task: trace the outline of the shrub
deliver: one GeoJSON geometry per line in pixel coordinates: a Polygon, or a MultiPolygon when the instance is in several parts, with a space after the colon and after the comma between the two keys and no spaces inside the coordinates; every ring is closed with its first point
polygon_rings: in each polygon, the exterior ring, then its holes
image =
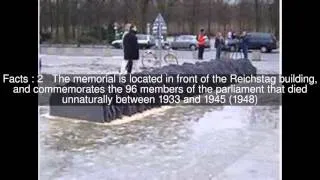
{"type": "Polygon", "coordinates": [[[99,40],[97,38],[93,37],[88,34],[84,34],[80,36],[78,42],[78,43],[83,44],[96,44],[99,40]]]}
{"type": "Polygon", "coordinates": [[[52,37],[51,33],[49,32],[41,32],[40,35],[40,43],[50,40],[52,37]]]}

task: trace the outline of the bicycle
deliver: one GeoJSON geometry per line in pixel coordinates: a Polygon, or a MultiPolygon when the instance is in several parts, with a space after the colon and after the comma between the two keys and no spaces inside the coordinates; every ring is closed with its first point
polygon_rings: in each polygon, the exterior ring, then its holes
{"type": "Polygon", "coordinates": [[[147,50],[143,52],[141,61],[142,63],[142,67],[145,68],[161,67],[161,61],[158,60],[156,55],[153,51],[149,50],[147,50]]]}
{"type": "Polygon", "coordinates": [[[176,54],[173,53],[172,49],[169,48],[167,51],[167,54],[163,57],[165,62],[168,64],[177,64],[177,65],[179,64],[178,59],[176,55],[176,54]]]}
{"type": "Polygon", "coordinates": [[[156,51],[148,50],[144,51],[143,55],[142,56],[141,63],[142,61],[142,67],[144,68],[148,68],[161,67],[162,63],[162,61],[166,63],[167,64],[179,64],[177,56],[173,53],[171,49],[168,49],[166,53],[163,57],[162,59],[159,59],[155,52],[156,51]]]}
{"type": "Polygon", "coordinates": [[[227,50],[226,55],[227,53],[226,58],[229,59],[240,59],[244,58],[243,51],[240,47],[240,41],[238,38],[235,43],[233,45],[229,46],[231,47],[227,50]]]}
{"type": "Polygon", "coordinates": [[[244,58],[242,50],[237,46],[236,47],[233,52],[232,50],[229,55],[229,58],[232,59],[240,59],[244,58]]]}

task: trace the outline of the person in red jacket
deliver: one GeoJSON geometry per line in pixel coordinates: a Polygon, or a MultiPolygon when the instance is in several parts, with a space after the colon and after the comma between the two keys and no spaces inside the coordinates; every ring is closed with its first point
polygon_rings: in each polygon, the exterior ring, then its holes
{"type": "Polygon", "coordinates": [[[203,28],[202,30],[201,28],[200,33],[197,37],[198,47],[198,59],[201,60],[203,59],[203,55],[205,47],[206,36],[203,28]]]}

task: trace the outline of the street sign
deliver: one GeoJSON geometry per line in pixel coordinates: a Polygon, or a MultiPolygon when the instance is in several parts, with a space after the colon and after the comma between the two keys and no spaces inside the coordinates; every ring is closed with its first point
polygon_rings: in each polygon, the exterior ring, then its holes
{"type": "Polygon", "coordinates": [[[154,20],[152,28],[152,34],[155,35],[155,36],[157,40],[156,46],[158,47],[157,56],[161,61],[162,57],[162,44],[163,36],[161,35],[167,34],[167,26],[161,14],[159,13],[155,20],[154,20]]]}
{"type": "Polygon", "coordinates": [[[161,36],[162,34],[166,34],[167,32],[167,27],[166,23],[163,18],[161,14],[159,13],[155,20],[154,21],[152,28],[152,33],[155,35],[161,36]]]}

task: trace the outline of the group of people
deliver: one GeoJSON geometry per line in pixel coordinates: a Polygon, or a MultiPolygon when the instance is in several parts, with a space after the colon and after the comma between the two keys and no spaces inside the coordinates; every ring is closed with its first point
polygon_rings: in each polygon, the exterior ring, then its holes
{"type": "MultiPolygon", "coordinates": [[[[247,34],[245,31],[239,36],[235,33],[230,31],[227,35],[226,39],[232,40],[237,39],[239,40],[239,45],[240,46],[234,50],[238,51],[238,48],[240,48],[241,49],[245,59],[248,59],[248,41],[247,34]]],[[[215,41],[214,46],[216,50],[216,59],[220,59],[221,57],[221,52],[223,51],[226,46],[226,42],[224,37],[221,32],[218,32],[215,37],[215,41]]],[[[199,34],[197,35],[198,49],[198,59],[201,60],[203,59],[203,55],[205,47],[205,42],[208,37],[205,33],[204,29],[201,29],[199,34]]]]}
{"type": "MultiPolygon", "coordinates": [[[[135,25],[127,24],[125,28],[125,31],[123,35],[122,40],[124,52],[124,61],[122,62],[121,69],[121,73],[122,73],[126,72],[130,74],[131,73],[133,68],[138,66],[136,66],[136,65],[139,59],[139,48],[138,41],[136,35],[137,31],[137,27],[135,25]]],[[[239,36],[237,36],[237,34],[233,32],[228,33],[226,38],[229,39],[238,39],[239,41],[239,48],[241,49],[245,59],[248,59],[248,40],[246,32],[245,31],[239,36]]],[[[201,29],[199,34],[197,35],[198,49],[198,59],[201,60],[203,59],[204,50],[206,46],[206,38],[209,38],[208,37],[205,33],[204,29],[201,29]]],[[[218,32],[215,38],[215,41],[214,46],[216,49],[216,60],[220,59],[221,55],[222,50],[223,52],[225,45],[226,47],[225,39],[221,32],[218,32]]]]}

